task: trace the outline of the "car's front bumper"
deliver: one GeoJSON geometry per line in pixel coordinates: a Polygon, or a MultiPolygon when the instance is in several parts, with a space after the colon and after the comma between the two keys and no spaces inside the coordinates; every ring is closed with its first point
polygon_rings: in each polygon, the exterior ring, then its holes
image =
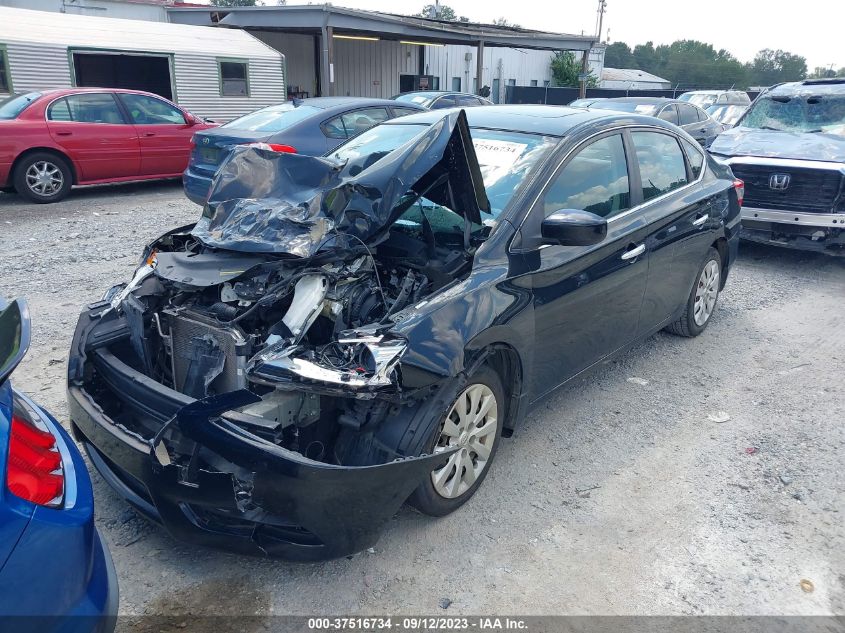
{"type": "Polygon", "coordinates": [[[819,252],[834,255],[845,255],[845,213],[807,213],[746,207],[742,208],[742,226],[740,234],[742,239],[761,243],[819,252]]]}
{"type": "Polygon", "coordinates": [[[181,540],[247,554],[272,556],[293,560],[317,560],[348,555],[374,545],[380,529],[431,471],[449,456],[442,454],[403,459],[371,466],[349,467],[314,461],[249,433],[221,414],[248,403],[249,392],[237,392],[198,402],[155,382],[121,361],[104,346],[97,348],[88,343],[88,334],[95,331],[102,304],[81,314],[71,351],[68,392],[69,410],[75,436],[87,450],[96,469],[132,505],[181,540]],[[171,448],[185,440],[198,446],[199,467],[174,462],[155,449],[161,441],[171,448]],[[159,439],[134,432],[113,419],[118,415],[145,416],[146,426],[169,426],[159,439]]]}

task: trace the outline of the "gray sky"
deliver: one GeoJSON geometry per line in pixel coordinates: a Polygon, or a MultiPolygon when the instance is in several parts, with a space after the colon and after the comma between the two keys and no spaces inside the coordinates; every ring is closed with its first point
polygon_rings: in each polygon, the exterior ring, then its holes
{"type": "MultiPolygon", "coordinates": [[[[609,0],[604,26],[610,28],[611,42],[623,41],[632,46],[650,40],[656,44],[669,43],[677,39],[698,39],[728,50],[742,61],[748,61],[762,48],[779,48],[807,57],[809,69],[834,63],[834,69],[845,66],[845,46],[842,41],[845,22],[845,0],[810,0],[803,2],[780,0],[711,0],[682,2],[669,0],[609,0]]],[[[527,28],[570,33],[591,33],[595,30],[597,0],[443,0],[458,13],[478,22],[490,22],[500,16],[527,28]]],[[[396,13],[416,13],[433,0],[332,0],[334,5],[396,13]]],[[[307,4],[298,0],[288,0],[288,4],[307,4]]],[[[265,0],[268,5],[274,4],[274,0],[265,0]]]]}

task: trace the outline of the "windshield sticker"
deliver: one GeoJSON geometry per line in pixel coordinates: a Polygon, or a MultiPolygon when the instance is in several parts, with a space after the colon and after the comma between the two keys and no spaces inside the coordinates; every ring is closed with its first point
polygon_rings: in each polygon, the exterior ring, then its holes
{"type": "Polygon", "coordinates": [[[654,106],[650,105],[637,105],[635,108],[635,112],[649,114],[654,111],[654,106]]]}
{"type": "Polygon", "coordinates": [[[487,167],[508,168],[513,166],[527,148],[527,144],[499,140],[487,139],[474,139],[473,144],[479,164],[483,167],[487,167]]]}

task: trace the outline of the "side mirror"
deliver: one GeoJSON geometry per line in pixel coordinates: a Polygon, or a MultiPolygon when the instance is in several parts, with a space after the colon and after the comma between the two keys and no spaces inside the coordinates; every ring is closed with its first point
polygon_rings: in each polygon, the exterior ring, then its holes
{"type": "Polygon", "coordinates": [[[602,241],[607,236],[607,223],[606,219],[588,211],[569,209],[554,212],[543,220],[541,227],[541,233],[544,243],[566,246],[586,246],[596,244],[602,241]]]}
{"type": "Polygon", "coordinates": [[[188,126],[193,126],[198,124],[199,120],[194,115],[189,112],[185,112],[184,115],[186,122],[188,126]]]}

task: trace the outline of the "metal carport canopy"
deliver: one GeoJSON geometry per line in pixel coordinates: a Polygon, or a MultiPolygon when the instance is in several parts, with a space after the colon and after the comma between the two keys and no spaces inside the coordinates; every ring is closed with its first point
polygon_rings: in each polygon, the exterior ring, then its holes
{"type": "Polygon", "coordinates": [[[547,50],[570,50],[589,51],[597,41],[595,36],[576,35],[544,32],[512,27],[432,19],[342,8],[329,5],[298,5],[267,7],[234,7],[202,9],[190,8],[168,8],[171,21],[213,24],[226,27],[253,30],[273,30],[283,32],[321,34],[321,94],[334,94],[333,57],[332,39],[334,35],[356,36],[374,36],[384,40],[396,40],[408,42],[465,45],[477,47],[477,62],[476,75],[480,87],[483,67],[484,46],[547,50]],[[206,14],[198,20],[198,13],[206,14]]]}

